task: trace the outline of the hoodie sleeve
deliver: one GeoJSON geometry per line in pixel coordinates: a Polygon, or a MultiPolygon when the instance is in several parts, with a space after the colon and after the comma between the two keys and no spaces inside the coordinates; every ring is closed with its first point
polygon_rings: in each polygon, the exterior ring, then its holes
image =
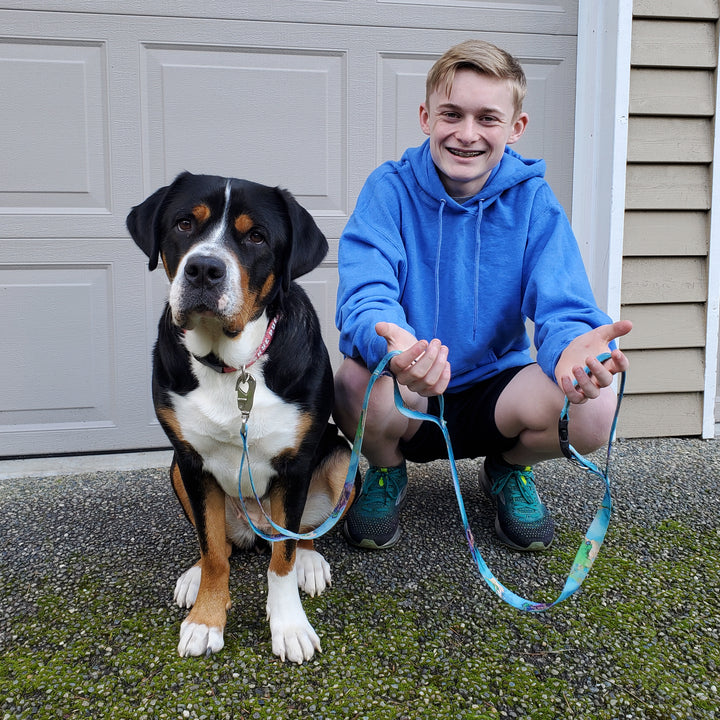
{"type": "Polygon", "coordinates": [[[591,289],[577,243],[566,215],[547,184],[543,182],[534,199],[523,271],[523,313],[535,323],[535,341],[538,365],[555,382],[555,368],[562,353],[573,339],[597,327],[612,322],[609,316],[598,308],[591,289]]]}
{"type": "Polygon", "coordinates": [[[387,342],[375,333],[375,324],[380,321],[392,322],[414,334],[413,328],[408,325],[404,311],[399,302],[406,275],[407,259],[399,228],[401,212],[397,189],[387,179],[388,170],[382,165],[368,179],[358,199],[355,209],[340,239],[338,261],[339,281],[335,322],[340,332],[339,350],[346,356],[361,359],[372,370],[387,353],[387,342]]]}

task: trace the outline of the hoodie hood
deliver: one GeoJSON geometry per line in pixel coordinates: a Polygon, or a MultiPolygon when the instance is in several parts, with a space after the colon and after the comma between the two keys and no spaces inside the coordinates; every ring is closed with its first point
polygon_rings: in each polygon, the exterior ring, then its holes
{"type": "MultiPolygon", "coordinates": [[[[534,177],[543,178],[546,167],[543,159],[526,159],[514,151],[510,147],[506,147],[501,162],[493,169],[483,187],[467,204],[482,201],[486,203],[491,202],[504,191],[524,181],[534,177]]],[[[400,161],[399,171],[407,181],[415,184],[421,194],[431,203],[452,200],[442,183],[431,157],[429,139],[420,146],[406,150],[400,161]]]]}

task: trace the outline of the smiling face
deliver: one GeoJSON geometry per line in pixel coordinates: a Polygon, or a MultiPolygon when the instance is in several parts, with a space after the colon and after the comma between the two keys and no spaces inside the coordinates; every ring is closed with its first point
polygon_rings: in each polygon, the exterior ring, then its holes
{"type": "Polygon", "coordinates": [[[420,124],[424,133],[429,136],[431,155],[445,189],[451,197],[471,197],[481,190],[493,168],[500,162],[506,145],[516,142],[524,132],[529,117],[524,113],[516,114],[510,82],[468,69],[461,69],[456,72],[450,91],[438,86],[420,107],[420,124]]]}

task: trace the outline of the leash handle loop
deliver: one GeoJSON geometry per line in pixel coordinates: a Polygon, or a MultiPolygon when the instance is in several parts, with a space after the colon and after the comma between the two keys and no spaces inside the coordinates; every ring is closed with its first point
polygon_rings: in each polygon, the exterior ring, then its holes
{"type": "MultiPolygon", "coordinates": [[[[609,467],[611,451],[625,385],[625,372],[623,372],[608,445],[605,471],[601,471],[595,464],[585,458],[568,443],[569,458],[602,479],[605,485],[604,496],[593,520],[584,537],[575,557],[564,586],[559,596],[553,602],[537,602],[523,598],[503,585],[490,570],[476,545],[468,520],[460,487],[458,473],[451,442],[444,417],[444,397],[439,397],[439,417],[407,408],[403,403],[398,384],[394,378],[394,397],[396,409],[408,418],[433,421],[442,431],[447,446],[448,456],[454,488],[468,547],[481,575],[493,592],[509,605],[522,611],[542,612],[560,603],[578,590],[588,575],[605,537],[609,525],[612,503],[609,480],[609,467]]],[[[567,433],[569,402],[567,398],[560,418],[567,433]]],[[[602,363],[611,356],[607,353],[597,357],[602,363]]],[[[394,353],[390,353],[383,361],[383,366],[394,353]]]]}

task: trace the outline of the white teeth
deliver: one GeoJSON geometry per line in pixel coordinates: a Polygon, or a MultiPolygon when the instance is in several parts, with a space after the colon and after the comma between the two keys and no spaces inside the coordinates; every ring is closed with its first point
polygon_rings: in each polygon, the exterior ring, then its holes
{"type": "Polygon", "coordinates": [[[454,149],[448,149],[453,154],[462,157],[476,157],[481,155],[483,153],[480,151],[462,151],[454,149]]]}

